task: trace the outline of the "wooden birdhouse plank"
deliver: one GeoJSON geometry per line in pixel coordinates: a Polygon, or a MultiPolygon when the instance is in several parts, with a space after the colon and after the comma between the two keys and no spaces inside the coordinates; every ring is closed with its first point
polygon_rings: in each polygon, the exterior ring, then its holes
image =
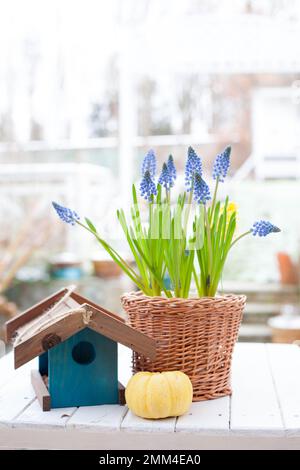
{"type": "Polygon", "coordinates": [[[98,314],[98,310],[88,305],[82,305],[82,308],[85,308],[94,313],[89,324],[89,327],[101,334],[105,335],[113,340],[122,344],[134,350],[135,351],[145,355],[151,359],[154,359],[156,352],[156,341],[152,338],[136,330],[122,322],[112,318],[101,311],[101,315],[98,314]]]}
{"type": "Polygon", "coordinates": [[[70,286],[56,293],[7,323],[7,338],[13,339],[14,351],[15,369],[39,356],[39,371],[32,371],[31,380],[37,396],[43,410],[48,410],[52,407],[88,406],[125,403],[124,388],[118,384],[118,343],[123,345],[153,360],[156,352],[156,341],[152,338],[135,329],[126,323],[124,319],[80,295],[74,292],[74,287],[70,286]],[[47,385],[43,381],[42,376],[47,376],[47,385]]]}
{"type": "Polygon", "coordinates": [[[14,317],[6,323],[6,342],[10,341],[17,329],[43,314],[53,306],[57,304],[57,302],[70,292],[70,288],[64,288],[40,302],[18,315],[14,317]]]}
{"type": "Polygon", "coordinates": [[[38,400],[43,411],[50,411],[51,407],[51,400],[49,392],[45,384],[41,375],[38,370],[32,370],[31,373],[31,382],[36,394],[38,400]]]}
{"type": "Polygon", "coordinates": [[[48,375],[48,351],[45,352],[39,356],[38,361],[39,359],[39,371],[41,375],[48,375]]]}
{"type": "Polygon", "coordinates": [[[85,328],[82,318],[82,310],[77,311],[79,312],[73,311],[47,328],[41,331],[27,340],[20,343],[15,346],[15,368],[19,367],[35,357],[42,354],[57,344],[64,341],[74,334],[75,332],[85,328]]]}
{"type": "Polygon", "coordinates": [[[81,304],[86,304],[90,305],[98,310],[101,310],[101,312],[105,313],[121,322],[125,323],[125,319],[120,316],[114,313],[109,311],[86,298],[76,292],[72,292],[71,295],[72,298],[78,302],[78,304],[83,305],[81,304]]]}
{"type": "Polygon", "coordinates": [[[86,328],[49,350],[49,390],[51,397],[51,403],[54,408],[74,406],[83,406],[107,404],[119,404],[117,357],[117,343],[106,337],[88,328],[86,328]]]}
{"type": "Polygon", "coordinates": [[[118,382],[118,386],[119,400],[119,404],[121,405],[125,405],[126,403],[125,393],[125,389],[124,385],[120,382],[118,382]]]}

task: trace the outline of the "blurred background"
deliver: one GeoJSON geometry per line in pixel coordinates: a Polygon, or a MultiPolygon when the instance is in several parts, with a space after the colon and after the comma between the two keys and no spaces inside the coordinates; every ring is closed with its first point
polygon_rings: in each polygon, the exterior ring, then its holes
{"type": "Polygon", "coordinates": [[[213,159],[225,146],[232,145],[232,163],[230,177],[221,188],[238,204],[240,229],[245,231],[256,219],[267,218],[283,229],[280,235],[260,240],[247,238],[232,252],[223,277],[222,292],[246,293],[248,302],[239,340],[262,341],[300,341],[299,288],[300,226],[300,2],[295,0],[111,0],[106,2],[97,0],[44,0],[0,0],[0,250],[0,326],[13,315],[67,284],[76,282],[83,294],[114,310],[120,310],[119,294],[132,287],[108,260],[88,234],[60,223],[51,207],[51,201],[55,200],[91,218],[104,236],[126,253],[117,227],[115,210],[129,203],[131,183],[139,179],[141,161],[148,149],[154,148],[160,165],[172,152],[179,174],[183,173],[188,145],[192,145],[203,159],[205,172],[210,175],[213,159]]]}

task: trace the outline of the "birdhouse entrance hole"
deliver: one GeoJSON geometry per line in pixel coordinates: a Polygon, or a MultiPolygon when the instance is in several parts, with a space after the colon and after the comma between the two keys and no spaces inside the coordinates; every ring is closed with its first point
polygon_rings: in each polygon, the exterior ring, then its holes
{"type": "Polygon", "coordinates": [[[96,355],[94,347],[90,342],[86,341],[81,341],[74,346],[72,350],[72,356],[74,361],[82,365],[86,365],[92,363],[94,360],[96,355]]]}

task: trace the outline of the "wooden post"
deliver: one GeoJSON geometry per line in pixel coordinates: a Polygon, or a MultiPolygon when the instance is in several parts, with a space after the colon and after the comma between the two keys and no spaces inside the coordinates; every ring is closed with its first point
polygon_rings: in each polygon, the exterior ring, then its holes
{"type": "Polygon", "coordinates": [[[125,388],[121,382],[118,382],[119,401],[120,406],[121,405],[125,405],[126,404],[125,393],[125,388]]]}
{"type": "Polygon", "coordinates": [[[123,206],[126,207],[130,197],[130,193],[129,189],[134,177],[133,171],[134,157],[134,139],[136,135],[136,109],[135,100],[134,79],[133,72],[134,66],[132,50],[135,46],[132,36],[132,25],[127,25],[125,20],[123,20],[122,29],[122,35],[120,59],[119,99],[120,106],[119,117],[119,177],[120,189],[123,206]]]}
{"type": "Polygon", "coordinates": [[[40,404],[43,411],[50,411],[51,407],[51,400],[49,392],[38,370],[32,370],[31,373],[31,382],[36,394],[38,400],[40,404]]]}

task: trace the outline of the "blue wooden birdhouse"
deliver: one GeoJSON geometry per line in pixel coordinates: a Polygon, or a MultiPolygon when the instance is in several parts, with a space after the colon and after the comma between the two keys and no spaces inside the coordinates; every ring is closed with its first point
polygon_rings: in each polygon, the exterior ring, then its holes
{"type": "Polygon", "coordinates": [[[141,354],[153,359],[156,351],[156,344],[153,339],[127,325],[121,317],[101,307],[76,293],[73,287],[63,289],[9,321],[6,325],[6,332],[7,340],[13,340],[14,348],[15,369],[34,358],[39,356],[39,370],[32,371],[31,379],[38,398],[44,411],[55,408],[119,403],[122,399],[122,387],[118,381],[118,342],[141,354]]]}

